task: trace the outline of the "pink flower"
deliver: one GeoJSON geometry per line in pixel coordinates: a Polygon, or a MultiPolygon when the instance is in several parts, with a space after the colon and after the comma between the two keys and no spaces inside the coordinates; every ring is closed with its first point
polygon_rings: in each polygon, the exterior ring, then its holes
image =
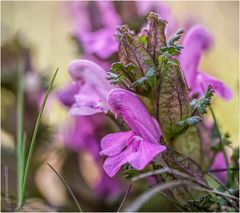
{"type": "Polygon", "coordinates": [[[63,89],[57,92],[58,99],[66,106],[70,107],[74,104],[75,100],[74,97],[79,91],[81,87],[81,86],[80,82],[74,82],[72,83],[63,89]]]}
{"type": "MultiPolygon", "coordinates": [[[[223,152],[218,152],[220,153],[217,153],[211,166],[211,169],[215,170],[219,169],[223,169],[226,168],[226,164],[223,152]]],[[[220,172],[216,173],[216,176],[224,183],[226,183],[227,179],[227,171],[222,171],[224,172],[220,172]]]]}
{"type": "Polygon", "coordinates": [[[96,132],[99,132],[101,129],[102,123],[106,122],[105,121],[104,117],[99,114],[100,115],[90,116],[78,117],[74,120],[72,124],[68,125],[67,129],[65,131],[64,136],[65,146],[74,151],[86,151],[92,155],[94,159],[98,159],[99,157],[98,153],[100,149],[99,142],[96,132]]]}
{"type": "MultiPolygon", "coordinates": [[[[86,2],[83,1],[79,2],[70,2],[70,12],[73,17],[74,25],[74,36],[78,39],[80,44],[84,51],[84,57],[91,59],[93,55],[101,59],[106,59],[113,55],[111,54],[117,53],[117,48],[118,44],[113,35],[117,26],[122,25],[123,20],[126,18],[126,14],[122,12],[118,5],[118,10],[120,10],[120,13],[118,13],[116,6],[113,2],[109,1],[104,2],[102,1],[94,1],[86,2]]],[[[159,13],[162,18],[169,20],[168,30],[172,33],[174,29],[174,23],[170,19],[170,11],[169,7],[162,2],[152,1],[137,1],[132,3],[130,9],[128,2],[122,2],[123,8],[124,11],[125,8],[129,9],[132,16],[131,21],[140,18],[145,17],[148,12],[153,11],[159,13]]]]}
{"type": "Polygon", "coordinates": [[[116,178],[111,178],[103,171],[102,166],[102,165],[98,167],[101,168],[102,172],[100,179],[96,184],[94,188],[94,190],[99,196],[103,196],[111,199],[117,196],[122,191],[122,187],[119,182],[118,183],[116,178]]]}
{"type": "Polygon", "coordinates": [[[112,2],[93,1],[91,2],[75,2],[71,3],[72,9],[72,13],[74,17],[75,25],[75,30],[74,34],[80,41],[83,46],[85,55],[90,56],[95,54],[99,57],[103,59],[107,58],[117,51],[117,43],[112,35],[113,35],[116,27],[121,24],[120,18],[116,11],[112,2]]]}
{"type": "Polygon", "coordinates": [[[106,113],[109,109],[107,102],[107,94],[113,87],[106,79],[106,73],[100,66],[95,63],[88,60],[76,60],[71,62],[69,66],[69,72],[75,82],[81,82],[82,86],[79,90],[79,92],[74,95],[74,103],[70,110],[70,114],[75,116],[90,115],[102,112],[106,113]]]}
{"type": "Polygon", "coordinates": [[[123,89],[116,88],[111,91],[108,96],[108,103],[112,112],[116,115],[120,114],[125,122],[131,129],[131,131],[114,133],[106,135],[101,141],[101,146],[102,150],[99,154],[108,156],[104,163],[103,167],[107,174],[112,177],[118,172],[122,165],[129,163],[133,166],[132,167],[138,170],[142,170],[155,156],[167,148],[159,143],[161,133],[160,129],[158,125],[155,121],[149,114],[143,105],[135,95],[123,89]]]}
{"type": "Polygon", "coordinates": [[[211,76],[199,70],[199,65],[201,57],[204,52],[209,49],[213,42],[211,37],[206,29],[201,26],[193,26],[187,33],[183,41],[183,49],[179,58],[181,66],[185,74],[186,79],[188,86],[191,90],[191,95],[196,94],[200,95],[207,89],[208,85],[212,85],[216,93],[223,98],[228,100],[232,98],[232,94],[230,89],[222,82],[211,76]]]}
{"type": "MultiPolygon", "coordinates": [[[[104,116],[101,114],[97,114],[89,116],[74,117],[73,123],[69,124],[64,131],[64,142],[66,147],[76,152],[80,152],[84,151],[89,153],[93,158],[97,165],[100,173],[99,178],[94,184],[94,190],[97,195],[109,198],[116,196],[120,193],[121,189],[120,184],[117,179],[113,179],[108,176],[103,170],[101,157],[99,156],[100,146],[99,141],[102,136],[103,132],[103,128],[102,128],[106,121],[104,116]]],[[[59,99],[65,106],[70,107],[74,104],[74,96],[79,92],[80,88],[80,82],[75,82],[63,90],[57,93],[59,99]]]]}

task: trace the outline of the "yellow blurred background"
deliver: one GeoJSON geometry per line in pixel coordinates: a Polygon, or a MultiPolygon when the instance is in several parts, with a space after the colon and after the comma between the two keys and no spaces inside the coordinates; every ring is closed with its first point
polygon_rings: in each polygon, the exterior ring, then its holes
{"type": "MultiPolygon", "coordinates": [[[[214,98],[214,108],[222,128],[223,132],[229,132],[236,146],[239,139],[239,96],[238,98],[239,78],[239,2],[205,2],[207,1],[178,2],[170,1],[165,3],[171,8],[172,16],[181,24],[193,21],[202,24],[207,27],[214,37],[214,46],[203,58],[201,64],[201,69],[220,79],[230,87],[234,94],[234,98],[230,101],[226,102],[217,97],[214,98]]],[[[34,60],[33,64],[40,70],[45,70],[45,72],[53,73],[58,66],[60,71],[56,80],[56,88],[59,88],[67,84],[70,80],[67,71],[67,66],[70,61],[77,58],[76,48],[70,38],[73,27],[73,23],[68,9],[67,2],[53,1],[49,2],[45,1],[39,2],[30,1],[26,2],[15,1],[11,2],[1,2],[2,10],[1,18],[2,20],[2,42],[19,32],[25,38],[25,42],[34,47],[34,60]]],[[[51,123],[61,125],[67,118],[67,113],[56,102],[53,106],[53,112],[48,115],[51,123]]]]}

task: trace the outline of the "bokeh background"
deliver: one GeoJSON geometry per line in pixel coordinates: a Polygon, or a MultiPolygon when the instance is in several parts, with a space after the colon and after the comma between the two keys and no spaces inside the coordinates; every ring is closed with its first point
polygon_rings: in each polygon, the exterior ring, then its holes
{"type": "MultiPolygon", "coordinates": [[[[55,84],[55,91],[63,87],[71,81],[67,71],[68,64],[74,59],[80,58],[78,51],[78,47],[71,37],[74,26],[74,21],[69,8],[69,2],[47,1],[7,1],[1,3],[1,43],[2,45],[16,35],[20,36],[23,43],[32,49],[32,62],[37,72],[47,76],[51,76],[58,66],[59,72],[55,84]]],[[[214,97],[214,108],[223,132],[229,132],[234,145],[237,146],[239,141],[239,63],[239,1],[225,2],[190,1],[184,2],[176,1],[161,2],[171,9],[171,14],[177,21],[179,26],[194,23],[198,23],[204,25],[210,32],[214,39],[214,45],[204,56],[201,61],[200,69],[205,71],[221,80],[230,87],[234,95],[232,100],[225,101],[218,97],[214,97]]],[[[48,125],[58,129],[64,129],[70,120],[67,110],[57,101],[49,99],[47,108],[43,118],[48,125]]],[[[55,185],[56,190],[52,189],[50,195],[41,191],[51,204],[57,205],[65,200],[64,195],[59,197],[59,192],[66,193],[63,186],[60,183],[55,185]]],[[[2,128],[2,137],[4,145],[13,149],[15,145],[14,139],[8,131],[2,128]]],[[[2,105],[12,104],[16,103],[12,94],[2,90],[2,105]]],[[[35,178],[40,180],[46,173],[49,178],[45,182],[50,181],[56,177],[44,171],[35,178]]],[[[80,163],[90,165],[87,154],[80,163]]],[[[4,110],[1,117],[7,117],[4,110]]],[[[55,159],[54,153],[52,153],[51,159],[55,159]]],[[[61,166],[60,160],[55,166],[61,166]]],[[[47,186],[46,182],[41,186],[47,186]]],[[[124,2],[119,3],[124,5],[124,2]]]]}

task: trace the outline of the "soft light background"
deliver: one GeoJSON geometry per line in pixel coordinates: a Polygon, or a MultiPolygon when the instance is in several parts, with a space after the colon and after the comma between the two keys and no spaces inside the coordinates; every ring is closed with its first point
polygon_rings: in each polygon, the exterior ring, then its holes
{"type": "MultiPolygon", "coordinates": [[[[195,1],[189,2],[176,2],[172,1],[165,3],[171,7],[172,15],[181,23],[190,22],[197,22],[206,26],[214,37],[215,41],[214,47],[205,55],[201,63],[201,69],[211,74],[224,81],[232,90],[234,94],[234,98],[230,102],[225,102],[216,96],[214,99],[214,107],[223,130],[229,132],[236,146],[239,138],[239,108],[238,104],[239,70],[239,2],[200,2],[195,1]]],[[[70,34],[73,28],[71,18],[67,6],[67,2],[59,2],[55,1],[49,2],[36,2],[32,1],[26,2],[14,2],[2,2],[2,42],[18,32],[24,37],[26,43],[34,46],[34,63],[37,68],[46,72],[53,73],[58,66],[60,71],[56,80],[56,88],[61,87],[70,80],[66,69],[69,62],[77,57],[76,48],[70,38],[70,34]]],[[[47,117],[51,123],[56,125],[66,124],[67,114],[58,103],[53,103],[51,107],[51,111],[48,110],[47,117]]]]}

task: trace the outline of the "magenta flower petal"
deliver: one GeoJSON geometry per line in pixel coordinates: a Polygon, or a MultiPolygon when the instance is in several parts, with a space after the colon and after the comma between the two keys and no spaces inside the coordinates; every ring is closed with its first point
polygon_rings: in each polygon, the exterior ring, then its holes
{"type": "Polygon", "coordinates": [[[106,79],[106,73],[100,66],[95,63],[88,60],[74,60],[69,66],[69,72],[73,79],[78,81],[82,81],[83,86],[81,88],[79,92],[75,97],[75,102],[70,112],[71,114],[76,116],[89,115],[102,112],[106,113],[109,108],[107,102],[107,96],[109,92],[113,87],[106,79]]]}
{"type": "Polygon", "coordinates": [[[70,114],[74,116],[78,116],[91,115],[96,113],[100,113],[104,112],[105,113],[107,112],[109,108],[107,104],[105,98],[103,101],[97,92],[88,84],[85,84],[81,89],[79,93],[73,97],[75,97],[75,102],[71,109],[70,110],[70,114]]]}
{"type": "Polygon", "coordinates": [[[64,104],[64,105],[69,107],[73,105],[75,101],[74,96],[79,92],[80,88],[81,87],[79,82],[73,82],[73,83],[69,85],[65,88],[62,90],[57,92],[57,95],[62,104],[64,104]]]}
{"type": "MultiPolygon", "coordinates": [[[[226,168],[226,164],[225,162],[224,155],[222,152],[217,154],[216,155],[213,162],[211,166],[211,169],[221,169],[226,168]]],[[[226,183],[227,179],[227,173],[228,172],[225,171],[217,173],[218,178],[224,183],[226,183]]]]}
{"type": "Polygon", "coordinates": [[[73,116],[82,116],[93,115],[98,113],[102,113],[102,110],[101,109],[97,109],[86,106],[79,106],[78,104],[74,104],[70,110],[69,113],[73,116]]]}
{"type": "Polygon", "coordinates": [[[79,117],[74,120],[68,127],[65,131],[64,136],[64,141],[66,146],[72,150],[78,152],[82,150],[87,151],[92,154],[92,155],[95,159],[99,158],[98,151],[99,153],[100,147],[95,132],[99,130],[100,126],[99,121],[103,122],[103,118],[100,116],[94,116],[89,117],[79,117]]]}
{"type": "Polygon", "coordinates": [[[107,174],[111,177],[115,175],[119,170],[122,165],[126,163],[130,163],[134,168],[140,170],[144,168],[155,156],[166,149],[166,146],[160,145],[159,142],[161,133],[159,126],[156,121],[152,118],[144,106],[139,100],[136,95],[126,90],[117,88],[110,91],[108,97],[108,101],[111,111],[116,115],[120,114],[125,122],[133,130],[128,132],[123,132],[111,134],[104,137],[101,142],[102,151],[99,153],[108,156],[105,162],[103,167],[107,174]]]}
{"type": "Polygon", "coordinates": [[[209,84],[210,85],[214,88],[214,91],[220,96],[226,100],[230,100],[232,97],[233,96],[230,88],[227,86],[221,81],[215,78],[214,77],[202,72],[198,72],[200,73],[197,76],[197,80],[198,84],[203,86],[204,90],[206,90],[209,84]]]}
{"type": "Polygon", "coordinates": [[[68,67],[69,72],[71,76],[74,80],[81,80],[92,85],[102,86],[105,85],[105,87],[110,89],[112,88],[110,84],[106,79],[106,75],[107,77],[105,70],[97,64],[89,60],[82,59],[80,60],[75,60],[70,63],[68,67]]]}
{"type": "Polygon", "coordinates": [[[127,157],[130,153],[130,151],[128,150],[122,152],[117,155],[110,157],[108,157],[105,161],[103,165],[103,167],[106,173],[111,177],[112,177],[120,170],[121,166],[127,163],[127,157]]]}
{"type": "Polygon", "coordinates": [[[112,2],[100,2],[97,1],[93,2],[78,2],[73,9],[74,9],[74,13],[75,17],[74,21],[76,22],[75,26],[75,35],[80,41],[83,46],[84,51],[85,55],[91,56],[96,55],[103,59],[107,58],[117,51],[117,43],[113,36],[116,26],[120,26],[121,22],[120,18],[117,13],[112,2]],[[79,7],[79,10],[75,9],[79,7]]]}
{"type": "Polygon", "coordinates": [[[166,150],[166,148],[165,146],[161,146],[157,144],[153,144],[137,138],[129,145],[129,148],[132,152],[133,153],[129,156],[128,156],[127,160],[134,168],[138,170],[142,170],[157,154],[165,150],[166,150]]]}
{"type": "Polygon", "coordinates": [[[122,188],[117,180],[118,179],[111,178],[103,171],[100,179],[96,184],[94,188],[94,190],[99,196],[103,196],[108,198],[112,198],[118,195],[122,190],[122,188]]]}
{"type": "Polygon", "coordinates": [[[133,132],[131,131],[127,132],[122,132],[109,134],[102,138],[101,143],[101,147],[102,151],[99,153],[102,155],[113,156],[118,154],[126,147],[130,137],[133,136],[133,132]]]}
{"type": "Polygon", "coordinates": [[[210,35],[206,29],[201,26],[193,26],[187,33],[183,41],[183,47],[184,47],[179,58],[181,66],[185,74],[188,85],[191,90],[196,84],[196,77],[198,72],[198,68],[202,54],[205,51],[210,47],[212,43],[212,39],[210,35]]]}
{"type": "Polygon", "coordinates": [[[128,125],[135,133],[140,135],[150,142],[154,143],[158,143],[158,141],[157,141],[160,137],[160,133],[154,121],[147,111],[144,106],[138,99],[136,96],[126,90],[118,88],[112,90],[111,91],[108,96],[108,101],[111,111],[115,113],[116,114],[121,114],[124,120],[128,125]]]}
{"type": "Polygon", "coordinates": [[[190,95],[196,93],[200,96],[206,90],[209,84],[212,85],[217,94],[223,98],[227,100],[232,99],[232,93],[230,89],[222,82],[211,76],[205,73],[199,71],[199,66],[202,54],[211,46],[213,42],[212,38],[206,29],[200,26],[193,26],[187,33],[184,39],[183,44],[183,49],[181,54],[179,57],[180,63],[185,75],[187,83],[191,91],[190,95]]]}

